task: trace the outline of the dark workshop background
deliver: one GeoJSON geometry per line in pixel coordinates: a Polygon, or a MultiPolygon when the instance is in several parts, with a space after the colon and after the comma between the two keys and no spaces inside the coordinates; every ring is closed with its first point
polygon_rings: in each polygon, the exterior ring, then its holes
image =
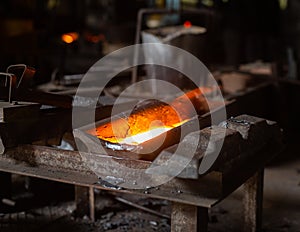
{"type": "MultiPolygon", "coordinates": [[[[41,83],[49,81],[54,72],[64,74],[84,73],[93,63],[107,53],[107,47],[116,44],[128,45],[134,43],[135,28],[138,9],[155,6],[163,7],[165,1],[135,0],[130,1],[110,0],[101,1],[67,0],[2,0],[0,4],[0,67],[3,71],[9,64],[18,63],[24,63],[34,66],[38,71],[35,83],[41,83]],[[67,46],[61,39],[62,33],[75,32],[79,34],[79,40],[67,46]]],[[[201,0],[182,1],[182,6],[208,10],[201,15],[189,15],[189,20],[196,25],[206,26],[208,30],[200,59],[209,67],[220,65],[238,66],[239,64],[253,62],[259,60],[276,64],[281,76],[290,76],[294,79],[298,78],[297,71],[299,66],[300,48],[300,17],[298,13],[300,9],[300,2],[296,0],[242,0],[201,0]]],[[[178,23],[183,23],[187,16],[182,15],[178,23]]]]}

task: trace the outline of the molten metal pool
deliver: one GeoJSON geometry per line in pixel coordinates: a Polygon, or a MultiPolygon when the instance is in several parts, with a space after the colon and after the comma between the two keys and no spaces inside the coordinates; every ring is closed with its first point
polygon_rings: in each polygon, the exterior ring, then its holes
{"type": "Polygon", "coordinates": [[[189,120],[197,114],[202,114],[208,112],[208,105],[204,95],[212,92],[212,88],[201,87],[190,91],[176,98],[169,103],[167,103],[157,100],[147,100],[136,106],[129,116],[124,118],[119,118],[97,127],[95,132],[90,131],[89,133],[96,135],[100,139],[107,142],[117,144],[137,145],[152,139],[172,129],[180,126],[189,120]]]}

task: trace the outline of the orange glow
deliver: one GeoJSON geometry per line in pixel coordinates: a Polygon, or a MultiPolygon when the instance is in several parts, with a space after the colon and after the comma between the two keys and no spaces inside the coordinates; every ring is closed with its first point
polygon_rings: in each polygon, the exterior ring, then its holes
{"type": "Polygon", "coordinates": [[[101,139],[113,143],[136,145],[142,143],[160,135],[165,132],[170,130],[183,124],[192,118],[195,114],[195,109],[197,114],[208,112],[208,106],[203,94],[212,91],[210,88],[198,88],[178,97],[171,102],[169,104],[154,100],[149,103],[136,108],[127,118],[123,118],[117,119],[96,128],[96,132],[89,131],[89,133],[96,135],[101,139]]]}
{"type": "Polygon", "coordinates": [[[68,44],[72,43],[77,40],[79,36],[78,33],[72,32],[74,33],[69,33],[63,34],[61,38],[62,40],[63,41],[68,44]]]}
{"type": "Polygon", "coordinates": [[[104,41],[105,39],[104,35],[102,34],[94,35],[89,33],[85,33],[85,39],[90,42],[93,43],[99,43],[100,41],[104,41]]]}
{"type": "Polygon", "coordinates": [[[152,138],[156,137],[169,130],[173,128],[169,127],[160,127],[162,128],[157,128],[151,129],[148,131],[144,132],[128,137],[125,138],[118,143],[121,143],[133,145],[139,144],[149,140],[151,138],[152,138]]]}
{"type": "Polygon", "coordinates": [[[189,21],[185,21],[184,24],[185,29],[186,28],[190,28],[192,25],[193,24],[189,21]]]}

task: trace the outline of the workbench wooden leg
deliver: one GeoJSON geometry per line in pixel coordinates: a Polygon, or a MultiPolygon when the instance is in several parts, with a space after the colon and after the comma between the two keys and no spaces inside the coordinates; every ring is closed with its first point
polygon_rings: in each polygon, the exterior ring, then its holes
{"type": "Polygon", "coordinates": [[[206,208],[189,205],[180,203],[172,202],[171,228],[171,232],[186,232],[184,231],[194,232],[198,231],[201,232],[205,232],[207,231],[208,221],[208,209],[206,208]]]}
{"type": "Polygon", "coordinates": [[[90,221],[95,221],[95,204],[94,189],[93,187],[89,187],[75,186],[75,192],[76,212],[76,216],[80,217],[87,216],[92,220],[90,221]]]}
{"type": "Polygon", "coordinates": [[[244,209],[244,231],[248,232],[252,232],[261,231],[262,221],[262,214],[263,192],[263,184],[264,172],[263,170],[258,172],[248,180],[244,183],[244,197],[243,201],[244,209]]]}

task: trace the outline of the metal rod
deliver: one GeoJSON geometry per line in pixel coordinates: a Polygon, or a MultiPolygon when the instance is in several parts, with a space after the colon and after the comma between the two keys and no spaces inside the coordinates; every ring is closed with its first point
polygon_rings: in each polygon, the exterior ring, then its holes
{"type": "Polygon", "coordinates": [[[2,202],[3,204],[13,207],[16,205],[16,202],[10,199],[4,198],[3,197],[2,202]]]}
{"type": "Polygon", "coordinates": [[[11,97],[12,93],[11,93],[12,91],[13,79],[15,75],[10,73],[6,73],[0,72],[0,75],[2,75],[6,77],[5,84],[5,88],[7,85],[7,80],[9,77],[9,87],[8,98],[8,102],[11,103],[12,103],[11,97]]]}
{"type": "Polygon", "coordinates": [[[93,187],[89,187],[89,212],[90,210],[89,214],[91,221],[95,222],[95,200],[94,189],[93,187]]]}
{"type": "Polygon", "coordinates": [[[168,219],[170,219],[170,216],[165,214],[163,214],[154,210],[152,210],[143,206],[140,205],[132,202],[120,197],[115,197],[116,200],[127,205],[137,208],[144,211],[158,216],[161,217],[168,219]]]}
{"type": "Polygon", "coordinates": [[[9,89],[9,98],[8,99],[9,103],[12,103],[11,97],[12,93],[11,95],[12,87],[12,78],[14,77],[10,76],[10,80],[9,89]]]}
{"type": "Polygon", "coordinates": [[[23,71],[21,76],[20,77],[16,87],[17,88],[19,87],[21,82],[22,82],[23,77],[26,71],[27,67],[25,64],[14,64],[16,65],[11,65],[7,67],[6,72],[9,73],[14,73],[10,70],[12,69],[23,68],[23,71]]]}

